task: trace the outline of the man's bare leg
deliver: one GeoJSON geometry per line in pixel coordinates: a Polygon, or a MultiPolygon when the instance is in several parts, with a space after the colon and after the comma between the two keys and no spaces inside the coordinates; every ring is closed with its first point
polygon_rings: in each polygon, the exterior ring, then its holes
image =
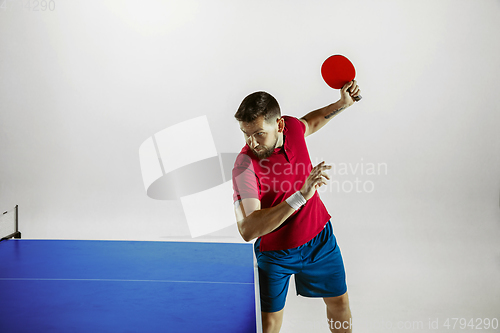
{"type": "Polygon", "coordinates": [[[261,312],[262,316],[262,319],[263,333],[277,333],[279,332],[282,325],[284,308],[282,310],[275,312],[261,312]]]}
{"type": "Polygon", "coordinates": [[[333,332],[352,333],[352,320],[351,313],[349,305],[348,293],[347,292],[341,296],[324,298],[327,308],[327,313],[328,323],[329,329],[333,332]]]}

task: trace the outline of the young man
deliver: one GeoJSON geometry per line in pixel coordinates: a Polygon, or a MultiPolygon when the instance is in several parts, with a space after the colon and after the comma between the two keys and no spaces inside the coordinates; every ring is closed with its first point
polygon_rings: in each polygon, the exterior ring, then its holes
{"type": "Polygon", "coordinates": [[[325,171],[332,167],[322,162],[313,168],[304,138],[316,132],[340,112],[353,104],[360,91],[356,81],[351,81],[342,88],[340,100],[333,104],[311,112],[300,119],[288,116],[282,117],[278,102],[266,92],[257,92],[245,97],[235,115],[245,138],[246,144],[237,157],[233,170],[233,180],[235,211],[239,231],[245,241],[256,239],[254,247],[258,263],[263,331],[267,333],[279,332],[282,324],[283,314],[290,276],[295,275],[297,294],[308,297],[322,297],[326,305],[328,324],[332,332],[351,332],[351,317],[343,262],[330,221],[330,216],[316,190],[330,178],[325,171]]]}

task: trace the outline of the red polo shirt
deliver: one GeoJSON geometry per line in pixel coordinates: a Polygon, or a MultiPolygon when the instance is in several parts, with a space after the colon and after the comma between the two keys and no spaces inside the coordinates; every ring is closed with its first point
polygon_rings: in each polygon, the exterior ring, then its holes
{"type": "MultiPolygon", "coordinates": [[[[305,125],[295,117],[283,116],[285,122],[283,146],[275,149],[272,155],[268,159],[259,160],[252,152],[248,145],[242,149],[235,162],[232,172],[234,193],[233,197],[234,201],[246,198],[256,198],[260,200],[262,209],[272,207],[284,201],[295,192],[301,189],[312,168],[312,166],[304,137],[305,125]]],[[[321,200],[317,191],[312,198],[303,206],[289,217],[282,225],[272,232],[261,237],[260,251],[269,251],[290,249],[304,244],[313,238],[320,232],[331,217],[321,200]]]]}

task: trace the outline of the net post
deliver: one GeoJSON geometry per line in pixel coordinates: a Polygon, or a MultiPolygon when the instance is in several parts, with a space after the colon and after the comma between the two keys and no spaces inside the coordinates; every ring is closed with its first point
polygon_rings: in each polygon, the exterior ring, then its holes
{"type": "Polygon", "coordinates": [[[21,232],[19,230],[18,210],[18,205],[16,205],[15,208],[15,219],[16,231],[13,236],[13,238],[17,239],[21,239],[21,232]]]}

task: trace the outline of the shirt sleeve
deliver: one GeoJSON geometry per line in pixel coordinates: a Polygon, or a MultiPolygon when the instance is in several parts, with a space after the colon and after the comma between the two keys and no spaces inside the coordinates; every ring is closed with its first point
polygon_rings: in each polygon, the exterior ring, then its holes
{"type": "Polygon", "coordinates": [[[253,165],[250,158],[244,155],[239,155],[243,157],[238,158],[232,171],[233,191],[233,201],[236,202],[236,201],[248,198],[255,198],[259,199],[260,188],[258,178],[255,173],[253,169],[253,165]]]}
{"type": "Polygon", "coordinates": [[[283,116],[287,118],[286,119],[288,127],[294,129],[302,134],[303,137],[305,135],[306,127],[304,123],[299,119],[295,117],[291,116],[283,116]]]}

